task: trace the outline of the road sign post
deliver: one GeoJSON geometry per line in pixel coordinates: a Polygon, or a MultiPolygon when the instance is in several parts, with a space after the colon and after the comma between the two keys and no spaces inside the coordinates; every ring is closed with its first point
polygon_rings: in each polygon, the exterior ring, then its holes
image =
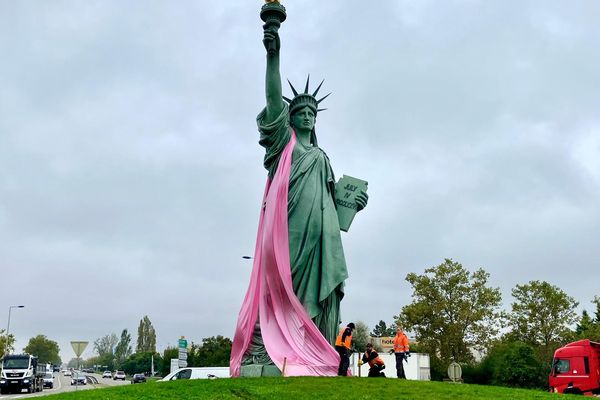
{"type": "Polygon", "coordinates": [[[181,337],[178,342],[179,354],[178,360],[178,364],[179,368],[183,368],[187,367],[187,347],[188,343],[184,336],[181,336],[181,337]]]}
{"type": "MultiPolygon", "coordinates": [[[[70,341],[71,345],[76,356],[77,362],[77,368],[79,371],[80,357],[82,353],[83,353],[87,346],[89,342],[85,341],[70,341]]],[[[78,382],[76,379],[75,384],[75,390],[77,390],[78,382]]]]}

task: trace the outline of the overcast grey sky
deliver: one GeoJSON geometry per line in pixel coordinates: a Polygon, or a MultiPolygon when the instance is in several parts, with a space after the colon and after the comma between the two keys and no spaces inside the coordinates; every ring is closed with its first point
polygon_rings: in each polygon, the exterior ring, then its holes
{"type": "MultiPolygon", "coordinates": [[[[264,55],[259,1],[52,1],[3,0],[0,5],[0,327],[6,327],[9,304],[24,304],[26,308],[12,312],[11,328],[20,351],[31,337],[41,333],[59,342],[64,362],[73,356],[69,340],[90,340],[128,328],[135,340],[139,319],[148,314],[157,331],[159,351],[182,335],[193,341],[220,334],[231,338],[252,265],[240,257],[253,252],[259,209],[267,171],[262,168],[263,149],[258,145],[255,117],[264,104],[264,55]]],[[[308,72],[315,82],[325,77],[323,92],[333,91],[317,121],[318,144],[327,151],[337,177],[346,174],[369,180],[370,203],[343,237],[350,276],[342,305],[343,321],[389,322],[412,297],[405,276],[452,258],[471,270],[482,267],[491,274],[490,285],[501,288],[505,307],[511,303],[510,289],[537,278],[559,286],[589,310],[600,281],[598,250],[600,226],[600,51],[599,1],[367,1],[331,0],[324,2],[288,0],[288,20],[282,25],[282,75],[301,87],[308,72]]],[[[91,345],[83,357],[92,356],[91,345]]]]}

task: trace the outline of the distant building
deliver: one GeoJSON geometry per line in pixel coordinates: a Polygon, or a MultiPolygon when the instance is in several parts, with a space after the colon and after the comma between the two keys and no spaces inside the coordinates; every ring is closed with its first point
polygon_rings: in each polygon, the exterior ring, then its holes
{"type": "MultiPolygon", "coordinates": [[[[394,337],[370,337],[370,341],[379,352],[388,352],[393,350],[394,337]]],[[[409,337],[409,343],[411,346],[417,343],[414,338],[409,337]]]]}

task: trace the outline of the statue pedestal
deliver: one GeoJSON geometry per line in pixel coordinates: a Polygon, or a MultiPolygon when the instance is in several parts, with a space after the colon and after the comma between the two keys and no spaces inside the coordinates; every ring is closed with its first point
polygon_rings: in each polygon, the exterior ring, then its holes
{"type": "Polygon", "coordinates": [[[250,364],[252,365],[245,365],[241,366],[240,373],[240,377],[274,377],[281,376],[281,371],[274,365],[250,364]]]}

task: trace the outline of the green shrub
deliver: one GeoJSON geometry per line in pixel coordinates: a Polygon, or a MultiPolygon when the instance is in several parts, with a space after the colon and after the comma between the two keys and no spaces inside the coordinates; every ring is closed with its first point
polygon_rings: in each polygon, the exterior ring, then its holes
{"type": "Polygon", "coordinates": [[[537,360],[535,349],[529,345],[522,342],[513,342],[506,345],[505,350],[500,358],[500,363],[495,363],[494,376],[494,380],[496,384],[515,387],[530,388],[543,387],[547,386],[546,377],[543,373],[543,365],[537,360]]]}
{"type": "Polygon", "coordinates": [[[474,384],[487,385],[491,383],[492,371],[489,364],[482,362],[477,363],[469,364],[461,364],[462,372],[462,378],[465,383],[470,383],[474,384]]]}

